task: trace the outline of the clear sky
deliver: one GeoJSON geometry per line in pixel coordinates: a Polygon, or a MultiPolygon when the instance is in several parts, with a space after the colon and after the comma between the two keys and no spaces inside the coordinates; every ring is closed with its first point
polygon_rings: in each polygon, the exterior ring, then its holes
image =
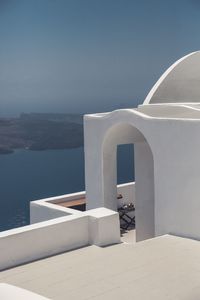
{"type": "Polygon", "coordinates": [[[190,52],[200,49],[200,0],[42,0],[0,0],[0,114],[13,114],[23,112],[90,112],[107,111],[113,109],[125,107],[134,107],[137,103],[141,103],[153,84],[168,66],[180,57],[190,52]]]}

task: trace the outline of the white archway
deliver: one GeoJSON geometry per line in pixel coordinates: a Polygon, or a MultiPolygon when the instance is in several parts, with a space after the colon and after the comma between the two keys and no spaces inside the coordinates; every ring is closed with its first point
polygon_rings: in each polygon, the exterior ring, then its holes
{"type": "Polygon", "coordinates": [[[104,140],[102,150],[102,156],[103,190],[104,206],[111,209],[116,210],[117,208],[117,156],[117,146],[121,144],[134,144],[135,151],[134,152],[136,192],[135,198],[136,200],[135,207],[136,205],[136,236],[137,240],[145,240],[143,239],[154,237],[155,233],[154,218],[154,168],[153,155],[150,147],[144,135],[133,125],[125,123],[118,123],[107,130],[104,140]]]}

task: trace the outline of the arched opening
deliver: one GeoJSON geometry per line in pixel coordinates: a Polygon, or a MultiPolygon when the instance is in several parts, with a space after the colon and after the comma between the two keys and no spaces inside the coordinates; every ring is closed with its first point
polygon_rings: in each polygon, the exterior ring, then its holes
{"type": "Polygon", "coordinates": [[[117,204],[119,216],[120,226],[121,240],[124,242],[132,243],[136,241],[135,222],[135,179],[134,156],[134,144],[121,144],[117,146],[117,204]]]}
{"type": "Polygon", "coordinates": [[[134,172],[135,174],[134,165],[134,144],[121,144],[117,146],[117,183],[118,185],[122,185],[128,182],[132,182],[135,181],[135,177],[134,172]]]}
{"type": "Polygon", "coordinates": [[[115,210],[118,208],[118,203],[117,196],[118,198],[117,181],[117,146],[125,144],[134,144],[134,156],[135,178],[135,187],[133,197],[133,199],[128,199],[128,201],[133,202],[135,207],[136,237],[136,241],[154,237],[155,233],[154,226],[154,165],[152,152],[150,146],[142,132],[132,125],[121,123],[114,126],[109,129],[104,140],[103,147],[103,194],[105,207],[115,210]]]}

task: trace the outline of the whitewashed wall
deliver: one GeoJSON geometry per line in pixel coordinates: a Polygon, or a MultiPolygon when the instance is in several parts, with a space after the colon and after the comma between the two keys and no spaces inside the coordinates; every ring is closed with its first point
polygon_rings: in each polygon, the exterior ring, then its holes
{"type": "MultiPolygon", "coordinates": [[[[48,202],[49,199],[53,199],[51,198],[46,198],[48,199],[44,199],[30,202],[30,224],[32,224],[57,218],[59,217],[71,215],[78,215],[82,212],[80,212],[77,210],[72,209],[63,207],[56,204],[49,202],[51,201],[48,202]]],[[[59,198],[60,200],[60,195],[59,198]]]]}
{"type": "MultiPolygon", "coordinates": [[[[151,129],[153,118],[149,123],[149,118],[138,112],[130,109],[125,110],[120,110],[112,112],[106,115],[89,115],[84,117],[85,159],[85,175],[86,181],[87,205],[88,209],[103,206],[117,211],[117,205],[116,200],[118,192],[116,188],[117,172],[117,162],[116,158],[117,146],[121,144],[139,143],[151,140],[152,133],[151,129]]],[[[134,201],[137,208],[135,212],[136,219],[136,237],[138,241],[141,240],[154,237],[155,233],[154,222],[154,214],[152,219],[152,214],[149,214],[146,209],[146,203],[148,207],[149,199],[147,198],[143,199],[144,201],[142,205],[138,202],[136,196],[134,201]],[[137,222],[141,214],[144,222],[137,222]],[[149,228],[149,224],[151,224],[152,228],[149,228]]],[[[143,195],[148,193],[148,186],[152,185],[154,189],[153,177],[147,176],[147,180],[150,184],[143,184],[137,181],[136,184],[135,189],[137,189],[137,185],[142,187],[141,191],[144,190],[143,195]]],[[[141,173],[145,174],[145,168],[141,168],[141,173]]],[[[154,212],[154,200],[153,205],[150,210],[154,212]]],[[[151,147],[148,147],[148,151],[151,152],[151,147]]],[[[154,167],[152,162],[149,166],[154,167]]],[[[141,175],[138,179],[139,181],[142,177],[141,175]]]]}
{"type": "Polygon", "coordinates": [[[89,241],[88,226],[88,216],[83,216],[79,217],[73,216],[68,216],[27,226],[7,231],[0,233],[0,269],[4,269],[41,258],[42,258],[76,248],[88,245],[89,241]]]}
{"type": "Polygon", "coordinates": [[[59,206],[58,208],[51,204],[38,202],[36,201],[35,203],[33,202],[30,203],[30,224],[32,224],[60,217],[70,215],[66,210],[59,209],[59,206]]]}
{"type": "Polygon", "coordinates": [[[118,207],[121,207],[122,205],[131,203],[135,204],[135,182],[131,182],[129,183],[121,184],[117,186],[117,193],[122,195],[123,197],[122,199],[118,199],[118,207]]]}
{"type": "Polygon", "coordinates": [[[22,227],[6,231],[0,233],[0,270],[12,267],[35,260],[43,258],[60,253],[91,244],[94,244],[98,246],[105,246],[111,244],[120,242],[120,238],[119,219],[118,214],[110,210],[103,208],[89,211],[76,215],[67,216],[22,227]]]}
{"type": "MultiPolygon", "coordinates": [[[[66,202],[86,197],[85,191],[75,193],[67,194],[60,196],[47,198],[30,202],[30,223],[33,224],[39,222],[45,221],[64,216],[71,215],[78,215],[82,213],[80,211],[64,207],[57,205],[61,202],[66,202]]],[[[131,203],[135,203],[135,185],[134,181],[129,183],[121,184],[117,186],[117,190],[118,194],[122,194],[124,198],[120,199],[116,199],[117,206],[119,207],[125,204],[131,203]]]]}
{"type": "MultiPolygon", "coordinates": [[[[135,143],[137,150],[135,159],[139,159],[136,170],[136,196],[135,201],[136,209],[135,213],[136,219],[136,239],[138,241],[169,233],[182,236],[200,239],[200,220],[199,216],[200,206],[200,160],[199,156],[200,150],[200,120],[195,114],[192,119],[192,107],[187,107],[189,114],[182,114],[170,117],[152,117],[144,114],[134,109],[118,110],[105,115],[100,114],[96,115],[85,116],[85,166],[87,199],[89,208],[93,208],[103,206],[116,210],[116,145],[126,143],[135,143]],[[148,144],[144,152],[142,146],[148,144]],[[144,154],[148,151],[148,155],[144,154]]],[[[195,110],[199,110],[198,106],[195,110]]]]}

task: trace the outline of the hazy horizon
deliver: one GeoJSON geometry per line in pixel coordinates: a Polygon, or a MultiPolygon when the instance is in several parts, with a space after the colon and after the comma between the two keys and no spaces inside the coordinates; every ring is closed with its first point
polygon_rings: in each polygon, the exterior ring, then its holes
{"type": "Polygon", "coordinates": [[[107,111],[119,108],[135,107],[138,103],[142,103],[149,90],[162,73],[176,60],[187,53],[200,49],[200,37],[199,33],[200,21],[200,0],[178,0],[174,1],[146,0],[87,0],[83,1],[79,0],[0,0],[0,115],[18,115],[22,112],[46,112],[85,113],[107,111]]]}

